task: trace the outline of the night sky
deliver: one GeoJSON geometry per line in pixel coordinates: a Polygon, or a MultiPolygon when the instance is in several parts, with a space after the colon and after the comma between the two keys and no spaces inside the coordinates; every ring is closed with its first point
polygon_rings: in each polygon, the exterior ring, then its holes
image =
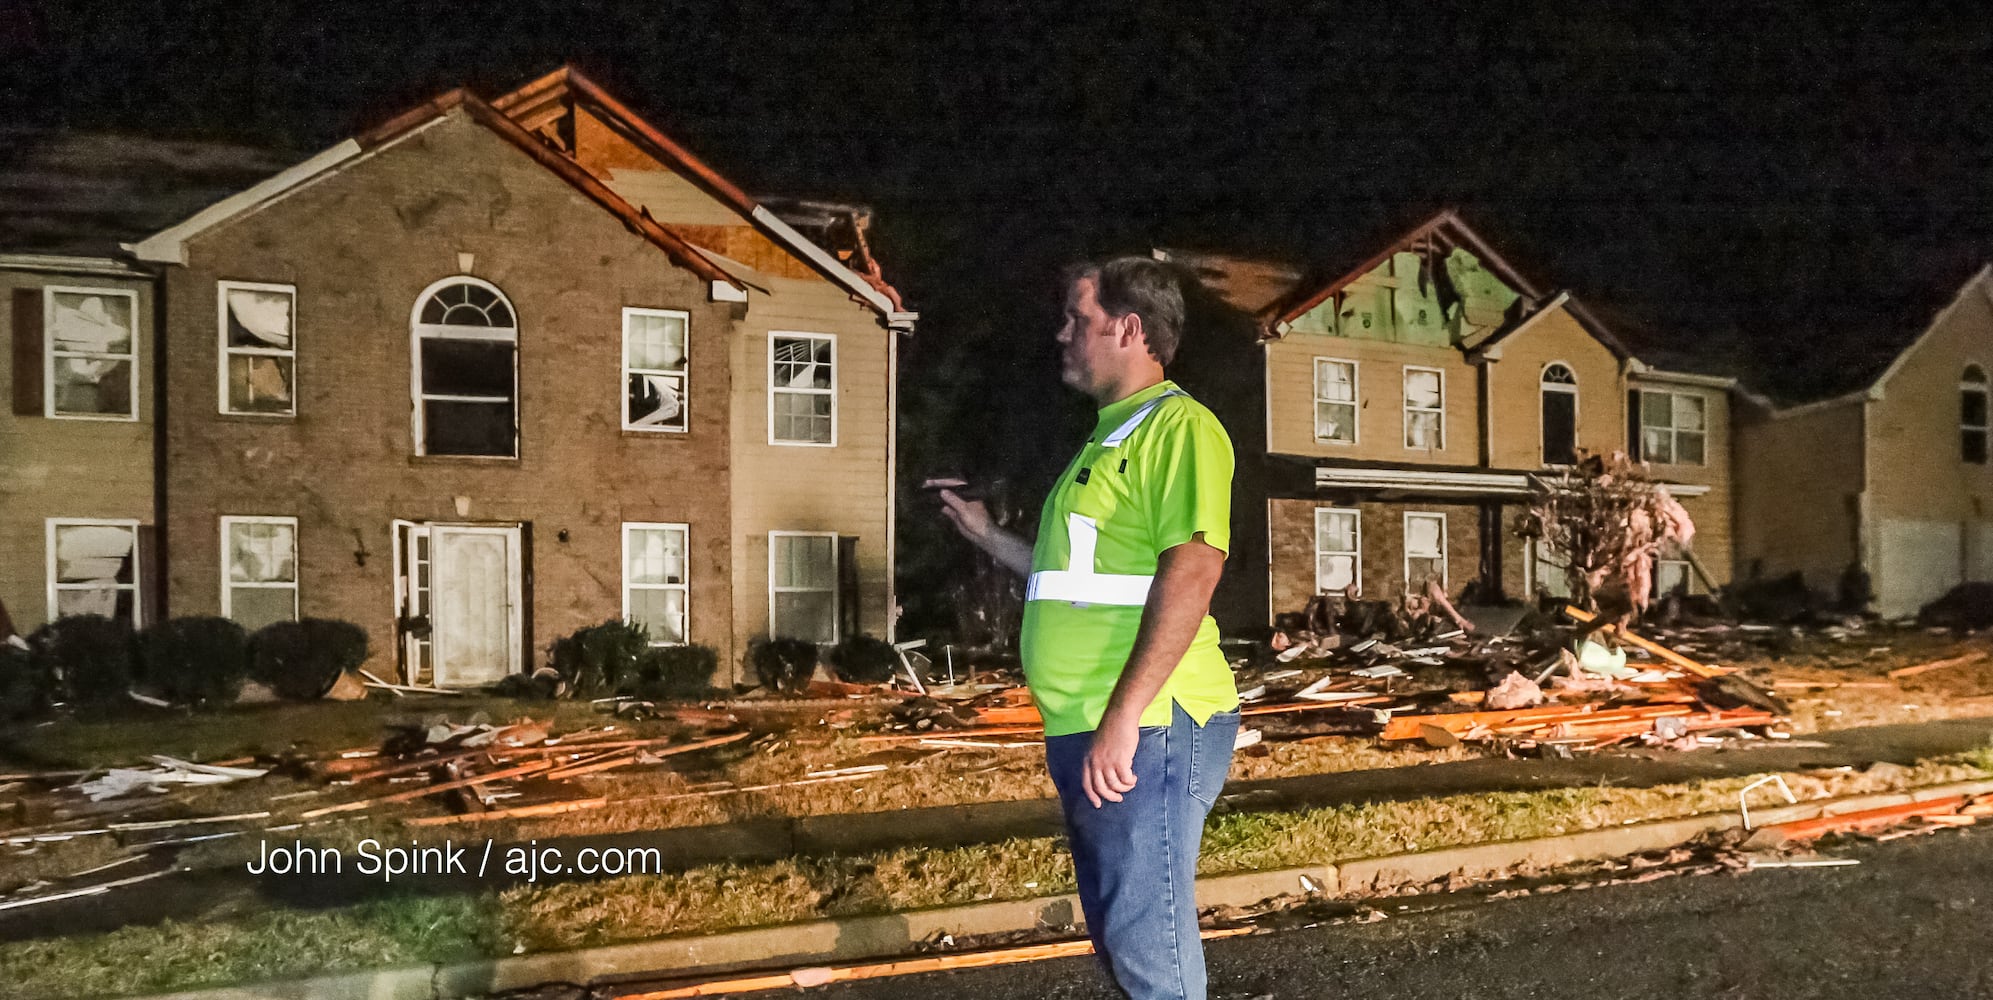
{"type": "Polygon", "coordinates": [[[1584,298],[1643,353],[1698,356],[1786,399],[1839,389],[1899,348],[1993,252],[1993,22],[1983,2],[1724,4],[1661,5],[1476,3],[1461,11],[1415,2],[1227,6],[822,3],[306,3],[36,4],[0,0],[0,108],[14,122],[228,138],[314,151],[459,83],[491,96],[570,61],[751,192],[841,198],[877,208],[877,252],[923,321],[910,356],[904,429],[926,465],[1030,479],[1055,471],[1071,441],[1045,439],[1044,411],[1077,426],[1085,407],[1056,387],[1050,351],[1058,266],[1076,256],[1168,246],[1262,254],[1339,272],[1434,210],[1451,205],[1518,265],[1584,298]]]}

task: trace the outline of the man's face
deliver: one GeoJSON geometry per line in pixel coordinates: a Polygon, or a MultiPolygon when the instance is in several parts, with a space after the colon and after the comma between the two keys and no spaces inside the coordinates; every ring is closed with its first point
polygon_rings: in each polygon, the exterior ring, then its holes
{"type": "Polygon", "coordinates": [[[1109,315],[1100,305],[1097,298],[1097,281],[1091,277],[1082,277],[1069,286],[1061,325],[1057,337],[1060,348],[1062,382],[1072,388],[1092,395],[1110,377],[1121,353],[1120,342],[1125,322],[1109,315]]]}

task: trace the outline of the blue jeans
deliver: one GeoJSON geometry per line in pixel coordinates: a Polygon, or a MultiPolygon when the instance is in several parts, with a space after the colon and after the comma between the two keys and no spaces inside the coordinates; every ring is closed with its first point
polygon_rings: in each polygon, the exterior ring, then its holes
{"type": "Polygon", "coordinates": [[[1090,731],[1047,739],[1047,766],[1059,793],[1073,853],[1082,908],[1096,952],[1116,984],[1133,1000],[1205,1000],[1206,974],[1194,895],[1196,868],[1204,822],[1227,777],[1240,718],[1237,711],[1218,713],[1200,728],[1180,706],[1174,706],[1171,726],[1142,727],[1133,766],[1137,785],[1119,803],[1105,802],[1096,809],[1085,795],[1081,777],[1093,735],[1090,731]]]}

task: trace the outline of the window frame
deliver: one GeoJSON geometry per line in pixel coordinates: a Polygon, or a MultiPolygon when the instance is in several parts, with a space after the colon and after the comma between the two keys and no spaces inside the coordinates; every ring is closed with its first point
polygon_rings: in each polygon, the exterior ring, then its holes
{"type": "Polygon", "coordinates": [[[1692,390],[1654,389],[1642,387],[1637,390],[1640,401],[1640,412],[1637,417],[1641,436],[1639,447],[1641,458],[1654,464],[1694,467],[1708,466],[1708,450],[1710,399],[1708,394],[1692,390]],[[1695,462],[1682,461],[1679,440],[1683,429],[1675,424],[1675,402],[1676,398],[1694,398],[1701,404],[1703,416],[1703,430],[1688,432],[1701,434],[1703,438],[1703,459],[1695,462]],[[1646,418],[1646,399],[1651,396],[1664,396],[1670,398],[1670,424],[1666,427],[1648,425],[1646,418]],[[1669,461],[1655,463],[1647,446],[1646,435],[1651,430],[1666,430],[1669,435],[1669,461]]]}
{"type": "Polygon", "coordinates": [[[221,617],[233,620],[232,613],[233,592],[236,588],[290,590],[292,595],[292,621],[301,620],[301,561],[298,540],[298,518],[294,516],[268,515],[222,515],[220,519],[220,597],[221,617]],[[276,524],[291,527],[291,547],[293,578],[289,584],[275,584],[260,582],[236,582],[231,579],[232,528],[248,524],[276,524]]]}
{"type": "Polygon", "coordinates": [[[1414,511],[1408,510],[1403,512],[1401,522],[1401,544],[1403,560],[1402,569],[1408,594],[1414,585],[1411,563],[1414,558],[1430,560],[1437,559],[1440,566],[1440,583],[1443,590],[1450,590],[1450,571],[1447,533],[1448,523],[1446,511],[1414,511]],[[1410,550],[1410,524],[1415,518],[1436,519],[1439,523],[1438,541],[1440,546],[1436,554],[1415,554],[1410,550]]]}
{"type": "Polygon", "coordinates": [[[60,619],[58,595],[63,590],[103,590],[102,586],[64,585],[58,581],[57,538],[60,527],[116,527],[129,529],[132,537],[132,582],[128,584],[114,583],[111,589],[132,591],[132,629],[137,630],[145,624],[144,571],[141,532],[143,525],[137,518],[73,518],[51,517],[45,519],[45,550],[44,573],[48,622],[60,619]]]}
{"type": "Polygon", "coordinates": [[[767,387],[766,400],[767,443],[771,446],[837,448],[839,437],[839,411],[838,400],[840,371],[841,365],[838,358],[838,337],[834,334],[784,330],[770,330],[767,342],[767,356],[764,368],[764,379],[767,387]],[[779,387],[775,384],[776,342],[781,339],[821,340],[830,343],[831,357],[830,362],[831,370],[830,385],[827,389],[779,387]],[[797,395],[827,395],[830,399],[830,440],[825,442],[780,439],[776,437],[775,400],[778,393],[797,395]]]}
{"type": "Polygon", "coordinates": [[[520,394],[520,329],[518,308],[501,289],[489,282],[469,275],[458,274],[439,279],[415,297],[410,316],[411,383],[413,450],[415,456],[475,461],[516,462],[521,459],[523,418],[520,394]],[[427,449],[425,404],[430,401],[489,403],[499,402],[498,398],[425,394],[422,387],[423,367],[421,349],[424,338],[449,339],[479,342],[504,342],[512,345],[512,390],[508,401],[512,406],[512,449],[509,455],[448,455],[431,456],[427,449]],[[427,324],[420,321],[423,308],[435,295],[456,284],[469,284],[481,287],[497,296],[511,314],[513,324],[510,328],[460,326],[448,324],[427,324]],[[462,331],[490,331],[482,335],[462,331]]]}
{"type": "Polygon", "coordinates": [[[298,412],[298,299],[296,285],[228,280],[218,280],[216,284],[217,334],[218,411],[219,415],[275,419],[294,419],[298,412]],[[266,348],[233,348],[228,343],[228,311],[227,292],[237,290],[284,293],[290,297],[290,350],[266,348]],[[290,358],[291,365],[289,409],[283,411],[238,411],[230,408],[229,389],[229,362],[233,356],[290,358]]]}
{"type": "MultiPolygon", "coordinates": [[[[49,419],[136,423],[141,419],[140,385],[141,327],[138,290],[105,286],[46,285],[42,289],[42,349],[44,418],[49,419]],[[55,373],[57,358],[52,336],[57,294],[74,295],[116,295],[130,301],[129,328],[131,349],[128,358],[130,411],[128,415],[73,413],[58,413],[55,373]]],[[[103,355],[107,358],[126,358],[126,355],[103,355]]],[[[69,351],[66,356],[90,357],[69,351]]]]}
{"type": "Polygon", "coordinates": [[[1362,574],[1363,564],[1363,522],[1361,509],[1350,507],[1314,506],[1313,571],[1315,582],[1314,594],[1321,594],[1328,588],[1321,571],[1323,555],[1349,555],[1351,559],[1351,579],[1356,589],[1356,594],[1360,597],[1364,591],[1362,574]],[[1354,548],[1348,551],[1323,549],[1323,514],[1348,514],[1352,519],[1354,548]]]}
{"type": "Polygon", "coordinates": [[[1442,368],[1414,365],[1404,365],[1401,380],[1401,413],[1403,446],[1405,450],[1426,453],[1445,451],[1447,434],[1446,421],[1446,407],[1447,397],[1446,374],[1442,368]],[[1409,389],[1410,376],[1414,372],[1427,372],[1437,375],[1439,382],[1439,402],[1435,408],[1413,407],[1409,389]],[[1413,413],[1431,413],[1437,417],[1438,440],[1436,445],[1429,449],[1413,444],[1411,440],[1412,417],[1413,413]]]}
{"type": "Polygon", "coordinates": [[[690,355],[691,327],[689,311],[668,308],[627,306],[622,308],[622,345],[620,359],[621,377],[618,390],[621,397],[622,430],[643,433],[689,433],[691,420],[690,407],[690,355]],[[676,318],[681,322],[684,334],[683,356],[680,368],[675,371],[632,367],[629,359],[631,319],[638,316],[676,318]],[[634,425],[630,411],[629,382],[632,374],[674,375],[679,379],[683,426],[634,425]]]}
{"type": "Polygon", "coordinates": [[[1988,382],[1985,368],[1976,362],[1967,362],[1961,372],[1960,383],[1960,446],[1959,459],[1962,464],[1986,465],[1989,441],[1993,436],[1993,383],[1988,382]],[[1966,424],[1964,417],[1964,398],[1967,393],[1977,393],[1981,398],[1981,412],[1987,422],[1978,425],[1966,424]],[[1976,433],[1979,435],[1981,458],[1975,461],[1967,453],[1965,443],[1969,435],[1976,433]],[[1979,376],[1976,382],[1970,377],[1975,373],[1979,376]]]}
{"type": "Polygon", "coordinates": [[[839,534],[833,531],[770,530],[768,534],[768,575],[767,579],[769,603],[768,634],[771,638],[779,637],[776,598],[779,593],[828,593],[831,598],[831,637],[829,645],[842,641],[840,596],[838,584],[841,572],[839,534]],[[777,538],[828,538],[831,542],[830,582],[827,588],[803,587],[778,587],[776,583],[778,561],[777,538]]]}
{"type": "Polygon", "coordinates": [[[1544,451],[1545,437],[1543,397],[1548,391],[1569,394],[1572,398],[1572,415],[1571,448],[1574,460],[1579,449],[1581,437],[1580,428],[1582,400],[1576,368],[1567,362],[1554,359],[1545,363],[1539,370],[1538,395],[1538,439],[1539,459],[1546,468],[1566,468],[1572,463],[1552,462],[1544,451]],[[1570,374],[1572,381],[1554,383],[1547,381],[1548,371],[1554,367],[1560,367],[1570,374]]]}
{"type": "Polygon", "coordinates": [[[633,590],[677,591],[681,594],[679,631],[682,638],[676,641],[648,639],[651,648],[687,645],[691,643],[690,626],[692,622],[690,595],[690,583],[692,559],[689,524],[684,522],[622,522],[622,560],[619,574],[622,582],[622,618],[625,622],[634,620],[631,615],[633,590]],[[631,539],[634,533],[641,531],[676,531],[680,537],[680,543],[684,558],[684,571],[679,584],[634,584],[630,578],[631,539]]]}
{"type": "Polygon", "coordinates": [[[1341,447],[1354,447],[1360,443],[1361,382],[1359,361],[1326,356],[1315,356],[1313,360],[1311,390],[1311,436],[1316,443],[1341,447]],[[1351,397],[1348,401],[1328,400],[1319,395],[1321,383],[1320,373],[1325,363],[1346,366],[1350,374],[1351,397]],[[1349,440],[1345,441],[1334,438],[1324,438],[1319,433],[1320,422],[1319,415],[1321,406],[1326,403],[1330,405],[1348,406],[1351,412],[1349,440]]]}

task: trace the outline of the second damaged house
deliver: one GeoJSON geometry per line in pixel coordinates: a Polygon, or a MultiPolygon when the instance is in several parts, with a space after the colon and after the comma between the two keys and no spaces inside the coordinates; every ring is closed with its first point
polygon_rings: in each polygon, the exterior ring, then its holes
{"type": "Polygon", "coordinates": [[[174,615],[223,613],[249,627],[295,616],[341,618],[365,626],[378,653],[395,656],[402,683],[474,687],[530,668],[552,638],[619,615],[643,623],[655,643],[707,644],[737,671],[747,641],[768,634],[826,641],[892,627],[891,452],[895,340],[913,324],[863,248],[862,219],[853,218],[844,250],[815,243],[580,75],[564,69],[490,102],[455,90],[132,245],[136,257],[163,269],[165,588],[174,615]]]}
{"type": "Polygon", "coordinates": [[[1661,370],[1643,363],[1567,291],[1544,287],[1509,264],[1451,212],[1439,214],[1331,280],[1314,280],[1284,265],[1182,251],[1158,251],[1195,278],[1225,335],[1194,349],[1214,354],[1186,360],[1180,381],[1214,403],[1235,433],[1240,458],[1235,513],[1240,565],[1257,564],[1249,545],[1265,544],[1266,580],[1231,574],[1220,590],[1220,612],[1237,621],[1271,622],[1273,614],[1299,611],[1321,592],[1393,600],[1436,586],[1465,603],[1489,603],[1536,594],[1565,595],[1564,565],[1557,552],[1519,538],[1515,529],[1534,471],[1571,466],[1581,453],[1627,453],[1646,462],[1695,519],[1693,550],[1671,549],[1656,559],[1655,588],[1707,593],[1730,580],[1733,513],[1729,413],[1732,379],[1661,370]]]}

